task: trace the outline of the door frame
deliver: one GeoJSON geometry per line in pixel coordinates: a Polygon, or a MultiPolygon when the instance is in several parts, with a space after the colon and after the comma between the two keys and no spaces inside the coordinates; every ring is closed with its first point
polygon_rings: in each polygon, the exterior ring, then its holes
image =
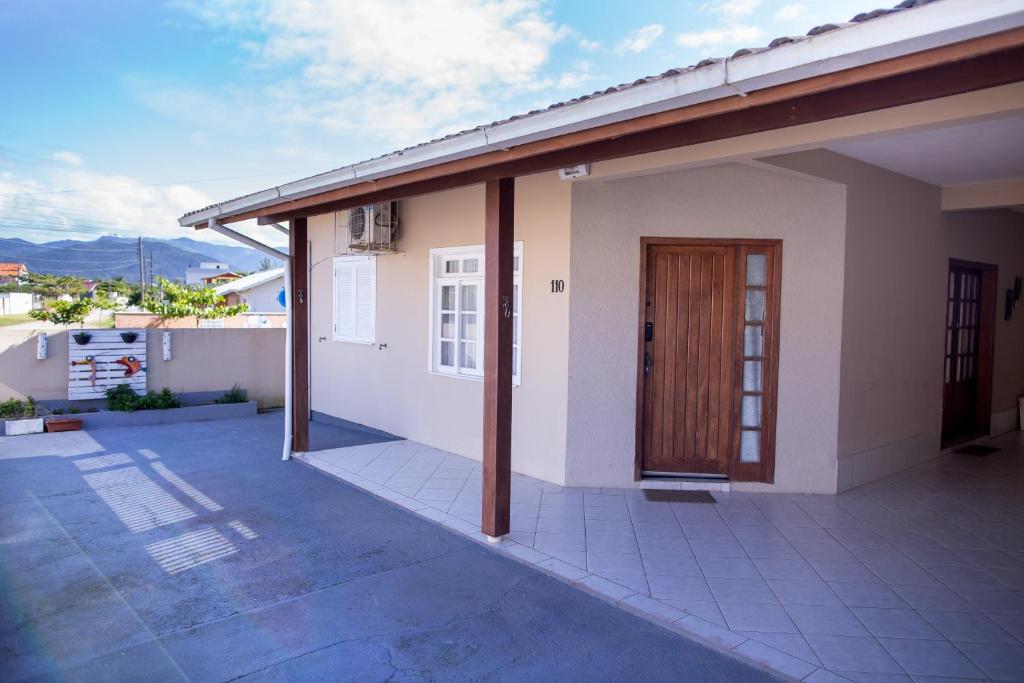
{"type": "MultiPolygon", "coordinates": [[[[771,308],[766,313],[764,324],[765,352],[763,362],[762,450],[760,463],[740,463],[738,455],[740,428],[734,423],[738,418],[741,395],[743,360],[742,352],[733,354],[734,373],[733,399],[730,403],[729,424],[733,425],[732,440],[732,452],[729,459],[728,476],[730,481],[754,481],[768,483],[774,483],[781,297],[782,239],[667,237],[640,237],[640,248],[636,364],[636,395],[634,481],[641,481],[642,474],[644,442],[643,437],[644,387],[644,324],[646,316],[648,254],[650,246],[708,246],[753,247],[770,252],[769,267],[766,277],[767,288],[766,307],[771,308]]],[[[732,315],[740,345],[737,349],[742,349],[743,324],[739,324],[740,303],[744,298],[739,294],[744,288],[745,263],[735,269],[734,287],[737,294],[732,315]]]]}
{"type": "MultiPolygon", "coordinates": [[[[973,436],[967,435],[942,440],[940,447],[945,448],[977,437],[991,433],[991,415],[994,369],[995,331],[998,291],[998,265],[950,257],[948,261],[944,282],[944,302],[948,300],[948,281],[950,269],[959,267],[976,270],[980,273],[980,290],[978,340],[978,363],[973,436]]],[[[943,412],[940,422],[940,426],[945,424],[945,369],[943,364],[942,370],[943,412]]],[[[943,363],[945,362],[945,346],[946,324],[943,325],[943,363]]],[[[947,310],[944,305],[944,323],[947,323],[947,310]]]]}

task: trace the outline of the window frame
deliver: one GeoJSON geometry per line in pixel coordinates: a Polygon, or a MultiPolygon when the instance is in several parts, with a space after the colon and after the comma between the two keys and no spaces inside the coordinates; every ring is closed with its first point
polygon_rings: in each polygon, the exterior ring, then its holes
{"type": "MultiPolygon", "coordinates": [[[[483,382],[485,300],[485,247],[483,244],[434,248],[429,251],[428,312],[428,373],[434,375],[483,382]],[[441,366],[440,361],[441,345],[440,328],[440,307],[441,287],[445,281],[455,283],[456,290],[455,321],[454,338],[442,340],[454,342],[456,358],[460,355],[461,329],[461,300],[463,283],[470,282],[478,285],[477,326],[478,333],[475,340],[479,370],[467,370],[460,368],[457,360],[455,366],[441,366]],[[468,275],[462,271],[462,263],[466,258],[478,258],[476,271],[468,275]],[[459,272],[447,273],[441,266],[451,260],[459,260],[459,272]]],[[[517,294],[513,303],[515,348],[512,384],[516,386],[521,385],[523,360],[522,355],[523,249],[523,242],[514,242],[513,258],[518,259],[518,267],[513,274],[513,285],[517,294]]]]}
{"type": "MultiPolygon", "coordinates": [[[[350,254],[333,257],[332,262],[332,341],[339,342],[366,345],[376,344],[376,256],[371,254],[350,254]],[[359,262],[368,262],[371,266],[372,272],[370,284],[370,319],[371,333],[369,337],[347,336],[339,333],[338,307],[338,265],[342,263],[357,263],[359,262]]],[[[355,314],[357,319],[358,314],[357,301],[353,297],[353,304],[356,308],[355,314]]]]}

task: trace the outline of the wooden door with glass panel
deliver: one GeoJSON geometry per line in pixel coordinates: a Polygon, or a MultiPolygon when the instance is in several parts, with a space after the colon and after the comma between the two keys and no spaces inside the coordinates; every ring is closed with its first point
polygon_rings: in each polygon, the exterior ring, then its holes
{"type": "Polygon", "coordinates": [[[774,426],[781,242],[764,240],[744,241],[643,238],[642,243],[636,476],[722,475],[737,480],[772,481],[774,465],[774,426]]]}
{"type": "Polygon", "coordinates": [[[946,317],[943,392],[942,445],[947,446],[988,433],[991,403],[993,326],[995,310],[997,268],[993,265],[950,259],[946,286],[946,317]]]}

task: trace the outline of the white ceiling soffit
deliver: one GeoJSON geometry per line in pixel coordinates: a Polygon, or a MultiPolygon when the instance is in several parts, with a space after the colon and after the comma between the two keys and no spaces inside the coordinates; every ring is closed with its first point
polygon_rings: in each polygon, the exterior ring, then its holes
{"type": "Polygon", "coordinates": [[[612,93],[596,97],[490,127],[430,143],[255,193],[179,218],[181,226],[195,226],[208,220],[276,204],[282,199],[297,199],[362,182],[610,123],[735,95],[737,90],[749,92],[888,59],[1002,31],[1024,25],[1024,4],[1019,0],[945,0],[821,34],[808,39],[612,93]]]}
{"type": "Polygon", "coordinates": [[[933,128],[913,132],[897,133],[853,141],[830,144],[827,148],[838,153],[938,186],[973,184],[1020,178],[1024,178],[1024,113],[1013,116],[933,128]]]}

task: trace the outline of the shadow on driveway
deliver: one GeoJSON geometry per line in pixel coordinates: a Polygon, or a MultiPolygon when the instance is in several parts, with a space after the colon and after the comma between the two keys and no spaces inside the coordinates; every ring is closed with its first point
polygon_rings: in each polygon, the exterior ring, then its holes
{"type": "MultiPolygon", "coordinates": [[[[307,467],[279,461],[281,414],[242,419],[0,438],[0,675],[1,679],[142,680],[151,683],[167,680],[221,681],[243,676],[272,680],[664,680],[737,681],[770,680],[771,676],[732,657],[680,637],[307,467]]],[[[374,436],[314,423],[313,443],[321,448],[354,445],[374,436]]]]}

